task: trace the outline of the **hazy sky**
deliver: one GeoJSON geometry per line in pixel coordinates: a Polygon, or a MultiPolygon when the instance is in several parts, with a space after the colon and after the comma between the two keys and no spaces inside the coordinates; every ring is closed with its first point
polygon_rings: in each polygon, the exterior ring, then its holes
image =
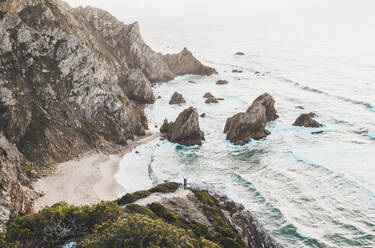
{"type": "Polygon", "coordinates": [[[346,19],[347,18],[360,19],[373,18],[375,7],[375,0],[67,0],[67,2],[73,6],[85,5],[89,5],[105,9],[109,11],[115,16],[123,20],[150,17],[206,17],[223,19],[230,18],[237,16],[256,15],[271,16],[280,15],[284,16],[293,15],[297,15],[302,17],[306,14],[314,13],[318,19],[320,15],[329,17],[346,19]]]}

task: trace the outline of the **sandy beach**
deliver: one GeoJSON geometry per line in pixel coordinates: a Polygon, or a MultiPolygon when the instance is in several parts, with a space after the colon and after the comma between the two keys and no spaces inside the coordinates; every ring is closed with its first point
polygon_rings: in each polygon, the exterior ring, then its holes
{"type": "Polygon", "coordinates": [[[90,152],[83,155],[79,158],[56,165],[55,169],[51,174],[36,181],[33,186],[38,192],[42,192],[45,194],[34,202],[35,211],[38,211],[45,207],[63,201],[75,205],[80,205],[96,203],[102,200],[114,200],[118,198],[119,194],[124,193],[125,189],[117,183],[114,177],[118,170],[119,163],[124,155],[132,150],[139,145],[144,144],[160,136],[158,132],[153,132],[129,142],[128,146],[121,152],[117,154],[106,154],[99,152],[90,152]]]}

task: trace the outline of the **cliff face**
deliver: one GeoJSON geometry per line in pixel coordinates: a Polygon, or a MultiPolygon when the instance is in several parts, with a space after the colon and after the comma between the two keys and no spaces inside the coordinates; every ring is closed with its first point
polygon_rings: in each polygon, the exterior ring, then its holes
{"type": "MultiPolygon", "coordinates": [[[[182,73],[175,73],[170,68],[174,61],[166,63],[163,55],[157,53],[144,43],[137,23],[126,25],[116,19],[105,11],[90,7],[73,8],[58,0],[7,0],[0,3],[0,131],[8,142],[14,145],[14,149],[29,163],[39,166],[64,161],[89,150],[104,142],[123,144],[135,135],[143,135],[147,126],[142,104],[154,102],[154,97],[151,90],[151,84],[170,80],[182,73]]],[[[13,173],[12,179],[18,184],[31,190],[28,181],[19,169],[20,164],[1,159],[2,173],[13,173]]],[[[15,192],[19,190],[13,187],[3,187],[0,192],[12,195],[12,201],[18,201],[25,196],[15,192]]],[[[0,199],[0,205],[23,212],[30,212],[30,208],[8,206],[0,199]]],[[[202,71],[205,67],[201,65],[188,72],[194,73],[202,71]]],[[[25,197],[25,202],[30,202],[33,197],[25,197]]]]}

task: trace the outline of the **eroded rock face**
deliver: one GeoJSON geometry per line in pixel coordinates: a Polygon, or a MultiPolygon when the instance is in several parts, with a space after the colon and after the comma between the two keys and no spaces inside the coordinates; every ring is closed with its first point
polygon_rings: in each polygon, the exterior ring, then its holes
{"type": "Polygon", "coordinates": [[[232,117],[227,119],[224,131],[227,135],[227,139],[236,144],[244,144],[248,142],[252,139],[261,139],[265,137],[271,133],[266,129],[266,122],[276,120],[278,116],[274,107],[275,101],[271,95],[265,93],[257,98],[247,110],[246,112],[237,114],[232,117]]]}
{"type": "Polygon", "coordinates": [[[320,127],[324,126],[313,119],[315,116],[316,118],[316,114],[311,112],[312,113],[305,114],[301,114],[296,120],[293,125],[294,126],[312,127],[320,127]]]}
{"type": "Polygon", "coordinates": [[[166,119],[163,125],[160,130],[160,131],[165,133],[167,136],[167,138],[170,142],[177,143],[187,146],[200,145],[202,144],[202,140],[204,140],[204,133],[200,130],[199,123],[199,116],[197,111],[194,107],[189,107],[182,112],[177,118],[175,122],[168,123],[166,119]]]}
{"type": "Polygon", "coordinates": [[[169,102],[170,105],[179,104],[185,103],[186,102],[182,95],[183,94],[177,93],[179,92],[174,92],[174,93],[171,97],[170,101],[169,102]]]}
{"type": "Polygon", "coordinates": [[[150,81],[144,75],[141,70],[137,69],[131,69],[128,73],[122,86],[124,90],[124,91],[129,98],[130,99],[138,101],[142,103],[153,103],[155,102],[155,98],[150,81]]]}
{"type": "Polygon", "coordinates": [[[37,193],[32,188],[29,180],[22,171],[21,166],[27,163],[27,161],[14,145],[10,143],[4,136],[0,134],[0,171],[1,169],[0,178],[0,232],[4,231],[7,222],[10,216],[17,213],[28,214],[33,212],[32,201],[37,197],[37,193]]]}
{"type": "MultiPolygon", "coordinates": [[[[2,0],[0,6],[0,131],[20,153],[26,162],[34,166],[41,166],[65,161],[94,148],[104,142],[115,144],[124,144],[135,135],[143,135],[147,126],[147,120],[144,114],[144,103],[150,103],[155,100],[151,90],[152,83],[169,81],[177,75],[187,73],[208,74],[214,70],[204,66],[186,51],[166,58],[145,44],[140,34],[138,23],[127,25],[117,20],[108,12],[90,7],[73,8],[59,0],[2,0]]],[[[13,171],[16,176],[8,175],[13,181],[0,188],[0,193],[7,196],[0,201],[0,206],[16,212],[27,212],[31,203],[30,197],[24,197],[23,192],[32,191],[28,184],[24,183],[16,162],[12,160],[4,160],[3,164],[9,167],[8,171],[13,171]],[[8,197],[15,203],[8,205],[8,197]]]]}
{"type": "Polygon", "coordinates": [[[195,58],[194,57],[190,51],[185,47],[180,54],[168,54],[163,56],[163,58],[165,62],[168,66],[171,71],[176,75],[194,74],[199,75],[204,75],[208,76],[213,74],[217,74],[216,70],[212,68],[205,66],[195,58]]]}

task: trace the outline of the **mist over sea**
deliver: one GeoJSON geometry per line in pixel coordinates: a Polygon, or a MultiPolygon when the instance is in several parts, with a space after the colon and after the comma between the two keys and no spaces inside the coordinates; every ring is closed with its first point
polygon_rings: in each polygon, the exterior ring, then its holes
{"type": "Polygon", "coordinates": [[[188,177],[191,184],[208,183],[227,194],[253,212],[266,229],[285,247],[375,247],[375,44],[375,18],[372,12],[374,6],[371,1],[261,1],[234,1],[230,4],[225,1],[208,1],[201,5],[195,1],[155,1],[150,6],[148,1],[87,1],[92,5],[105,8],[127,23],[138,20],[144,40],[155,50],[164,53],[176,53],[187,47],[205,64],[216,68],[220,74],[208,77],[190,76],[178,77],[174,81],[158,85],[154,90],[156,95],[163,97],[146,108],[151,129],[162,124],[165,117],[172,122],[182,110],[190,106],[196,107],[199,113],[206,113],[206,118],[200,118],[200,125],[205,134],[206,140],[201,147],[188,148],[157,139],[135,149],[132,153],[125,155],[116,178],[129,192],[147,188],[165,180],[182,181],[182,177],[188,177]],[[251,142],[244,146],[236,146],[227,141],[223,132],[226,119],[241,111],[245,111],[255,98],[266,91],[275,98],[279,119],[267,125],[272,134],[263,140],[251,142]],[[319,123],[325,124],[323,128],[304,128],[291,126],[300,113],[316,112],[319,123]],[[187,103],[180,106],[172,106],[167,103],[175,90],[182,93],[187,103]],[[202,96],[207,91],[226,100],[216,104],[205,104],[202,96]],[[218,86],[214,83],[220,79],[226,79],[230,84],[218,86]],[[233,56],[237,51],[243,51],[245,56],[233,56]],[[232,69],[243,70],[242,74],[232,73],[232,69]],[[310,134],[315,131],[323,131],[323,134],[310,134]]]}

